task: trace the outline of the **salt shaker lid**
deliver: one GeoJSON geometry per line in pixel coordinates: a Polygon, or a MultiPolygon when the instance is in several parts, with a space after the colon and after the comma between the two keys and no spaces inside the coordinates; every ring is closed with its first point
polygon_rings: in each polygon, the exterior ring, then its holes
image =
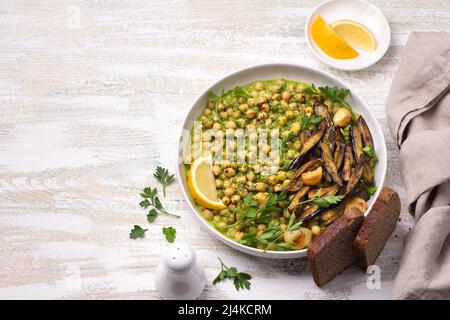
{"type": "Polygon", "coordinates": [[[173,272],[180,273],[185,272],[192,268],[196,262],[196,255],[194,251],[185,245],[180,244],[170,245],[168,252],[164,255],[163,262],[164,266],[169,270],[173,272]]]}

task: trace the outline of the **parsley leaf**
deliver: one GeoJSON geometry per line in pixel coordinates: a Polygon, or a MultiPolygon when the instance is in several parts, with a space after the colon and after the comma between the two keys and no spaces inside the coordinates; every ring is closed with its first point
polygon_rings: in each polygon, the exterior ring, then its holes
{"type": "Polygon", "coordinates": [[[154,174],[153,174],[156,179],[160,182],[163,187],[163,192],[165,198],[166,196],[166,186],[167,186],[174,181],[174,174],[169,174],[168,169],[163,168],[159,166],[158,165],[154,174]]]}
{"type": "Polygon", "coordinates": [[[327,208],[340,202],[344,199],[345,195],[331,195],[320,197],[319,195],[321,191],[321,189],[319,189],[314,196],[310,199],[300,202],[299,205],[307,203],[312,202],[317,205],[321,208],[327,208]]]}
{"type": "Polygon", "coordinates": [[[144,199],[140,203],[140,207],[147,209],[150,207],[154,207],[148,212],[147,218],[148,222],[153,222],[159,214],[163,214],[175,217],[180,218],[178,215],[168,212],[163,206],[160,200],[157,196],[158,192],[156,188],[147,187],[142,191],[141,196],[144,199]]]}
{"type": "Polygon", "coordinates": [[[131,230],[129,235],[131,239],[135,239],[144,237],[145,236],[145,232],[149,230],[148,229],[144,229],[138,225],[134,225],[134,228],[131,230]]]}
{"type": "Polygon", "coordinates": [[[378,159],[373,149],[373,146],[371,144],[367,144],[363,149],[364,153],[365,153],[371,158],[375,160],[379,160],[378,159]]]}
{"type": "Polygon", "coordinates": [[[350,94],[350,90],[345,88],[331,87],[328,86],[316,88],[314,84],[311,84],[311,86],[305,89],[305,93],[310,94],[315,94],[320,96],[324,100],[329,100],[333,103],[339,103],[343,106],[349,110],[352,116],[352,121],[355,122],[356,118],[355,114],[350,106],[344,99],[350,94]]]}
{"type": "Polygon", "coordinates": [[[374,185],[366,187],[366,191],[369,196],[373,196],[376,192],[377,191],[377,187],[374,185]]]}
{"type": "Polygon", "coordinates": [[[227,279],[232,280],[236,290],[245,289],[250,290],[251,285],[250,281],[252,277],[246,273],[240,272],[234,267],[228,267],[224,264],[220,258],[218,258],[221,264],[221,270],[217,276],[213,281],[213,285],[214,285],[227,279]]]}
{"type": "Polygon", "coordinates": [[[323,119],[323,118],[324,117],[313,114],[309,117],[306,115],[301,115],[301,129],[303,130],[307,130],[312,124],[316,124],[320,123],[323,119]]]}
{"type": "Polygon", "coordinates": [[[176,237],[176,229],[172,227],[163,227],[162,232],[165,236],[166,240],[170,243],[173,243],[176,237]]]}

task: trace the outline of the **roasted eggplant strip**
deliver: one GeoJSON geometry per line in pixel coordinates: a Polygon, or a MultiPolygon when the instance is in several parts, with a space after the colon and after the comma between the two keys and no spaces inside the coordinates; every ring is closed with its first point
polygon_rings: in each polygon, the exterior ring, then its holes
{"type": "Polygon", "coordinates": [[[361,116],[360,115],[358,119],[356,125],[361,135],[361,136],[364,146],[371,145],[372,145],[373,148],[373,141],[371,133],[363,117],[361,116]]]}
{"type": "Polygon", "coordinates": [[[340,130],[336,130],[335,148],[334,155],[334,161],[336,165],[338,171],[339,171],[343,163],[345,151],[345,147],[346,145],[345,140],[340,130]]]}
{"type": "Polygon", "coordinates": [[[308,193],[308,198],[310,199],[316,196],[318,197],[322,197],[326,195],[334,195],[339,191],[339,187],[336,185],[332,185],[334,186],[325,187],[318,189],[309,190],[308,193]]]}
{"type": "Polygon", "coordinates": [[[305,222],[309,221],[314,218],[321,214],[324,210],[323,208],[319,208],[317,205],[317,209],[313,212],[308,215],[306,215],[302,218],[301,216],[299,220],[301,222],[305,222]]]}
{"type": "Polygon", "coordinates": [[[307,140],[302,146],[299,156],[296,157],[291,163],[288,168],[290,170],[299,167],[302,163],[310,151],[319,143],[323,136],[325,132],[326,128],[325,122],[323,121],[322,121],[317,131],[310,137],[307,140]]]}
{"type": "Polygon", "coordinates": [[[300,189],[295,195],[291,201],[289,206],[288,209],[292,211],[293,210],[297,210],[299,206],[300,203],[307,194],[309,190],[309,186],[303,185],[300,189]]]}
{"type": "Polygon", "coordinates": [[[374,184],[374,173],[372,168],[371,168],[369,163],[367,163],[364,168],[363,171],[363,177],[362,177],[365,184],[370,186],[374,184]]]}
{"type": "Polygon", "coordinates": [[[336,132],[332,118],[327,106],[321,105],[317,105],[314,107],[314,111],[316,115],[321,116],[326,124],[327,128],[324,134],[322,141],[327,143],[330,145],[330,149],[334,151],[335,138],[336,132]]]}
{"type": "Polygon", "coordinates": [[[358,128],[359,127],[354,126],[350,131],[351,135],[351,140],[353,152],[356,163],[359,163],[363,154],[364,154],[363,148],[363,144],[361,134],[358,128]]]}
{"type": "Polygon", "coordinates": [[[309,161],[302,165],[297,171],[294,177],[290,183],[285,187],[281,191],[286,191],[292,193],[292,192],[296,192],[303,186],[303,182],[300,180],[301,176],[304,172],[313,170],[317,168],[322,165],[322,161],[318,159],[314,159],[314,160],[309,161]]]}
{"type": "Polygon", "coordinates": [[[347,182],[348,181],[350,180],[351,173],[354,162],[354,160],[351,146],[348,143],[345,148],[344,159],[344,163],[342,173],[342,180],[347,182]]]}
{"type": "Polygon", "coordinates": [[[307,205],[303,211],[302,210],[299,216],[300,220],[303,220],[312,214],[316,212],[316,211],[321,208],[316,204],[315,203],[311,203],[307,205]]]}
{"type": "Polygon", "coordinates": [[[343,186],[343,182],[338,173],[337,167],[335,163],[334,162],[330,148],[330,146],[326,143],[323,142],[319,144],[322,151],[322,159],[324,163],[325,168],[330,176],[334,182],[340,186],[343,186]]]}
{"type": "Polygon", "coordinates": [[[347,196],[352,194],[355,190],[359,183],[361,179],[368,160],[368,156],[364,154],[363,154],[357,167],[353,174],[351,176],[346,188],[346,192],[345,193],[347,196]]]}

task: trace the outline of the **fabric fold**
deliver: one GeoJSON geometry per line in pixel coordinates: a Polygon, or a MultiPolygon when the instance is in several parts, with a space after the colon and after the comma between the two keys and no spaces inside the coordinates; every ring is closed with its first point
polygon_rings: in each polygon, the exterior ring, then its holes
{"type": "Polygon", "coordinates": [[[399,66],[386,102],[386,110],[389,127],[400,150],[400,171],[405,184],[408,209],[415,218],[415,224],[405,239],[400,267],[393,286],[391,297],[395,299],[450,299],[450,34],[443,32],[419,32],[411,34],[404,49],[399,66]]]}

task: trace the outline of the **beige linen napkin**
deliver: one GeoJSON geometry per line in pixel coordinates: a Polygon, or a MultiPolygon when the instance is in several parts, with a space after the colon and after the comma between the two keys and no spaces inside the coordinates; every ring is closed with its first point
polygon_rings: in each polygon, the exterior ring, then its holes
{"type": "Polygon", "coordinates": [[[400,168],[402,177],[406,186],[406,194],[409,212],[415,217],[415,224],[405,239],[400,268],[395,280],[391,296],[395,299],[450,299],[450,34],[443,32],[414,32],[410,36],[402,55],[401,61],[386,102],[386,111],[390,129],[400,149],[400,168]]]}

